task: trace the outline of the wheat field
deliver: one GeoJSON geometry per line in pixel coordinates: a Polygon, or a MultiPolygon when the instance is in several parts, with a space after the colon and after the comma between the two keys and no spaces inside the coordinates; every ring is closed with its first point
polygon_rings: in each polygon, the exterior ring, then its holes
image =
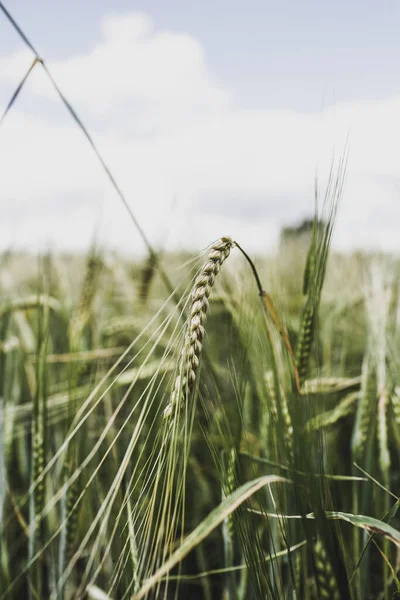
{"type": "Polygon", "coordinates": [[[340,188],[333,180],[307,237],[287,234],[274,255],[250,258],[238,241],[222,237],[197,255],[167,255],[134,262],[94,247],[87,257],[49,253],[37,257],[9,252],[1,258],[1,445],[0,598],[103,599],[147,598],[256,599],[390,599],[399,591],[400,545],[399,521],[400,347],[399,259],[379,253],[329,253],[340,188]]]}
{"type": "Polygon", "coordinates": [[[147,249],[147,258],[133,260],[94,243],[88,255],[7,251],[0,258],[0,600],[135,600],[146,599],[257,600],[389,600],[400,596],[400,523],[398,514],[400,489],[400,257],[378,252],[339,253],[330,249],[347,165],[345,156],[332,171],[322,200],[317,197],[314,219],[299,228],[282,230],[280,245],[269,255],[252,256],[227,232],[196,253],[156,253],[85,126],[22,29],[0,1],[0,11],[31,51],[34,60],[13,94],[0,119],[1,126],[34,69],[42,69],[71,118],[88,143],[147,249]]]}

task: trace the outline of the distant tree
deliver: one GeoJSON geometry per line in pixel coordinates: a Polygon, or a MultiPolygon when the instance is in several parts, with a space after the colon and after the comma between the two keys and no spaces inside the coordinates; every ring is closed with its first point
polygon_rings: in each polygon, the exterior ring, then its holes
{"type": "MultiPolygon", "coordinates": [[[[291,226],[286,226],[281,229],[280,238],[280,245],[283,246],[294,243],[299,244],[297,243],[303,244],[307,246],[310,240],[313,226],[314,222],[314,218],[306,218],[297,225],[291,226]]],[[[319,226],[323,224],[322,221],[318,221],[319,226]]]]}

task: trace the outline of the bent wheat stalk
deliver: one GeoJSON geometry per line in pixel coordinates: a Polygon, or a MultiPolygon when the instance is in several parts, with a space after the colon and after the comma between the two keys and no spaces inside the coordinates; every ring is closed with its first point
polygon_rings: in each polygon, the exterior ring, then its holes
{"type": "Polygon", "coordinates": [[[217,275],[223,263],[228,257],[234,243],[230,237],[222,237],[212,246],[205,263],[196,279],[191,296],[190,315],[184,343],[179,362],[178,375],[175,381],[171,399],[164,412],[164,417],[168,418],[172,413],[175,406],[180,405],[193,389],[196,381],[196,372],[198,368],[203,347],[203,341],[205,333],[204,325],[206,321],[206,315],[208,308],[208,300],[217,275]]]}
{"type": "Polygon", "coordinates": [[[300,382],[293,351],[291,347],[287,333],[269,295],[264,291],[254,263],[240,245],[229,237],[222,237],[212,246],[206,261],[196,279],[192,292],[188,327],[185,336],[185,340],[179,361],[178,371],[170,401],[164,411],[164,417],[167,418],[171,416],[174,407],[183,403],[184,398],[187,398],[193,389],[196,381],[196,372],[198,368],[203,347],[203,341],[205,333],[204,325],[206,321],[206,315],[208,308],[208,300],[217,275],[223,263],[228,257],[233,246],[237,247],[249,263],[255,278],[267,323],[268,331],[269,327],[268,316],[271,316],[289,352],[292,361],[297,388],[300,391],[300,382]]]}

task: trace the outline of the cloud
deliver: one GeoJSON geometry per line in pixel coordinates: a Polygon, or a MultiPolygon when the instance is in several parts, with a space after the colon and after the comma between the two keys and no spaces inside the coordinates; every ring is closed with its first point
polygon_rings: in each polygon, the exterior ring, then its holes
{"type": "MultiPolygon", "coordinates": [[[[88,124],[100,149],[126,195],[133,212],[153,243],[202,248],[218,236],[231,234],[253,251],[276,247],[279,226],[310,214],[313,209],[313,189],[315,173],[319,174],[322,192],[334,151],[340,155],[349,136],[350,155],[347,178],[335,238],[338,246],[370,245],[399,248],[399,243],[393,223],[400,219],[399,185],[400,177],[400,96],[377,103],[361,102],[334,106],[316,114],[303,114],[292,111],[243,109],[235,100],[234,94],[212,75],[201,44],[188,34],[158,30],[147,15],[137,13],[104,17],[98,39],[88,53],[48,64],[57,82],[88,124]]],[[[98,230],[101,239],[131,252],[144,248],[124,209],[79,130],[65,113],[40,68],[36,68],[22,95],[0,130],[0,220],[13,231],[13,244],[35,247],[51,241],[62,247],[83,247],[91,242],[94,230],[98,230]]],[[[25,51],[0,58],[0,102],[4,105],[33,58],[25,51]]],[[[4,230],[3,241],[10,238],[4,230]]]]}
{"type": "MultiPolygon", "coordinates": [[[[194,38],[186,34],[155,30],[150,18],[143,14],[133,14],[108,16],[101,21],[100,39],[87,54],[73,56],[67,60],[50,63],[51,69],[56,75],[57,82],[73,102],[99,119],[110,119],[114,125],[125,126],[133,121],[140,131],[140,125],[151,132],[155,127],[168,129],[172,120],[204,115],[228,104],[229,94],[213,78],[207,68],[202,47],[194,38]]],[[[18,78],[31,62],[29,51],[24,50],[13,55],[0,59],[0,68],[3,78],[16,84],[18,78]]],[[[54,93],[43,73],[35,73],[33,90],[44,97],[53,97],[54,93]]]]}

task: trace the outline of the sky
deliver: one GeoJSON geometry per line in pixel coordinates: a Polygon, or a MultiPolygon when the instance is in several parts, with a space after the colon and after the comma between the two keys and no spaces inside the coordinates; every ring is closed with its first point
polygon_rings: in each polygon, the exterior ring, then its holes
{"type": "MultiPolygon", "coordinates": [[[[277,248],[280,228],[313,215],[315,177],[322,199],[330,169],[348,148],[348,166],[333,244],[340,249],[369,248],[399,250],[400,200],[400,4],[394,0],[368,1],[262,0],[196,0],[98,0],[84,3],[76,0],[8,0],[5,5],[46,62],[55,80],[88,129],[123,192],[136,219],[155,248],[200,249],[222,235],[230,235],[251,251],[262,252],[277,248]]],[[[84,250],[95,240],[128,253],[144,252],[144,245],[127,212],[102,171],[90,147],[53,90],[39,64],[35,67],[17,101],[0,127],[0,248],[48,248],[84,250]]],[[[0,116],[34,58],[0,11],[0,116]]]]}

